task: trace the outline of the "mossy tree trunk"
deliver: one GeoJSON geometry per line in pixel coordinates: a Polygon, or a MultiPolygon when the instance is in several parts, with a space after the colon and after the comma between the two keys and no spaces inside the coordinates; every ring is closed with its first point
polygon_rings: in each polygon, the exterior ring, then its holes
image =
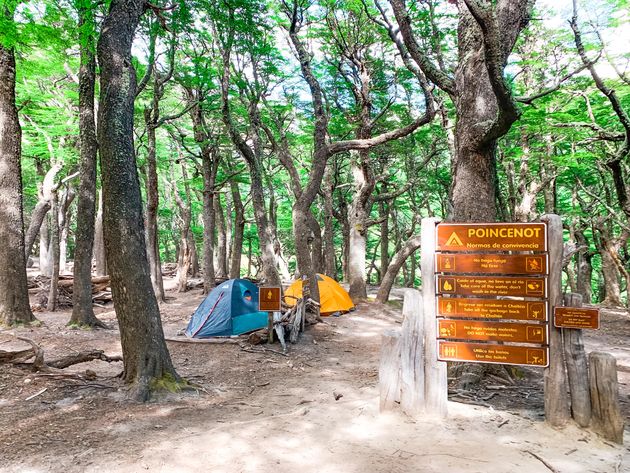
{"type": "Polygon", "coordinates": [[[180,379],[174,368],[165,342],[157,300],[152,287],[145,243],[140,186],[137,171],[133,139],[134,105],[137,84],[135,70],[132,64],[131,47],[136,27],[147,5],[143,0],[113,0],[103,24],[97,50],[101,74],[101,95],[98,124],[98,139],[100,144],[104,210],[104,234],[107,262],[111,277],[112,293],[120,329],[124,364],[123,379],[133,385],[137,399],[148,400],[153,389],[164,385],[165,381],[178,383],[180,379]]]}
{"type": "MultiPolygon", "coordinates": [[[[12,325],[18,323],[28,323],[35,320],[30,308],[27,285],[24,232],[21,163],[21,131],[15,99],[16,64],[14,49],[0,41],[0,243],[0,315],[0,325],[12,325]]],[[[14,12],[7,7],[1,6],[0,13],[5,21],[12,21],[14,12]]]]}

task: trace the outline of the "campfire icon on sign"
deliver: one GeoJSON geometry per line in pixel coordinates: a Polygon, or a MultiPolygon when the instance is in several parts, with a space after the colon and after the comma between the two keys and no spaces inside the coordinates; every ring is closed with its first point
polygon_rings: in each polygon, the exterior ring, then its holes
{"type": "Polygon", "coordinates": [[[542,272],[542,257],[527,257],[526,260],[526,268],[527,272],[534,273],[538,273],[542,272]]]}

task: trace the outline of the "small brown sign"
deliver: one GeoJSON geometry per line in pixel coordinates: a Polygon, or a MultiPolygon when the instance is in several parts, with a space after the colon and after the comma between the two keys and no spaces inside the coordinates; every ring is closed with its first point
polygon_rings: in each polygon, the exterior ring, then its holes
{"type": "Polygon", "coordinates": [[[272,312],[281,310],[281,287],[259,287],[259,310],[262,311],[272,312]]]}
{"type": "Polygon", "coordinates": [[[479,343],[454,342],[448,341],[438,340],[438,359],[442,361],[457,361],[487,363],[522,365],[528,365],[542,367],[548,366],[548,347],[533,347],[479,343]]]}
{"type": "Polygon", "coordinates": [[[588,329],[599,329],[599,309],[570,307],[556,307],[554,310],[554,325],[559,328],[588,329]]]}
{"type": "Polygon", "coordinates": [[[547,325],[538,324],[494,322],[462,320],[438,319],[438,338],[443,339],[475,340],[482,341],[497,341],[523,343],[530,343],[545,344],[547,341],[547,325]]]}
{"type": "Polygon", "coordinates": [[[542,223],[470,223],[452,224],[446,223],[437,225],[437,237],[436,248],[440,251],[472,251],[476,250],[497,251],[535,251],[542,252],[547,250],[546,225],[542,223]]]}
{"type": "Polygon", "coordinates": [[[547,302],[531,301],[505,300],[445,297],[438,297],[438,298],[438,315],[446,317],[475,318],[506,320],[528,320],[547,321],[547,302]]]}
{"type": "Polygon", "coordinates": [[[514,296],[542,298],[546,297],[546,279],[542,277],[499,277],[477,276],[444,276],[440,275],[437,279],[437,293],[442,294],[452,294],[470,296],[514,296]]]}
{"type": "Polygon", "coordinates": [[[491,254],[438,254],[436,257],[436,271],[439,272],[459,274],[466,273],[509,274],[529,274],[533,275],[540,274],[542,275],[547,274],[547,255],[513,255],[491,254]]]}

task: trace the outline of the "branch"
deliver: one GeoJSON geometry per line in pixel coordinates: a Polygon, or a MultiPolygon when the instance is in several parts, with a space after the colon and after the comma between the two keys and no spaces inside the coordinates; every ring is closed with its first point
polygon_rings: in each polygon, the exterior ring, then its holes
{"type": "Polygon", "coordinates": [[[624,129],[625,138],[624,143],[618,151],[618,159],[624,158],[630,151],[630,118],[622,105],[614,90],[609,88],[598,74],[592,62],[588,58],[583,44],[580,30],[578,26],[577,5],[577,0],[573,0],[573,16],[569,23],[573,31],[576,48],[583,62],[587,67],[598,89],[606,96],[619,120],[624,129]]]}
{"type": "MultiPolygon", "coordinates": [[[[566,74],[557,81],[555,85],[551,86],[536,93],[528,96],[521,96],[515,97],[515,100],[520,103],[531,105],[534,101],[538,99],[546,96],[560,89],[563,83],[582,71],[588,67],[588,64],[583,64],[575,70],[566,74]]],[[[599,55],[598,58],[592,61],[594,63],[599,59],[599,55]]]]}
{"type": "Polygon", "coordinates": [[[431,104],[430,110],[421,117],[405,127],[381,134],[371,138],[348,140],[330,143],[329,148],[331,154],[335,154],[352,150],[361,150],[370,149],[374,147],[406,136],[413,132],[420,127],[431,122],[435,113],[431,104]]]}
{"type": "MultiPolygon", "coordinates": [[[[422,49],[417,42],[411,26],[411,22],[410,17],[406,9],[405,0],[389,0],[394,12],[404,43],[409,54],[428,79],[451,96],[455,94],[455,84],[453,79],[442,71],[431,62],[427,56],[423,54],[422,49]]],[[[377,8],[383,13],[382,9],[377,1],[377,8]]]]}

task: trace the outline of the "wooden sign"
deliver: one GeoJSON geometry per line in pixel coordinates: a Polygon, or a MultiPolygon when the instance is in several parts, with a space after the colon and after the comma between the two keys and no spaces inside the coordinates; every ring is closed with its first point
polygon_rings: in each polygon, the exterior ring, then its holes
{"type": "Polygon", "coordinates": [[[554,312],[554,325],[559,328],[586,329],[599,329],[599,309],[571,307],[555,307],[554,312]]]}
{"type": "Polygon", "coordinates": [[[443,339],[452,339],[486,341],[497,341],[521,343],[532,343],[543,344],[547,343],[547,329],[546,325],[538,324],[496,322],[461,320],[440,319],[438,322],[438,338],[443,339]]]}
{"type": "Polygon", "coordinates": [[[281,287],[259,287],[259,310],[268,312],[281,311],[281,287]]]}
{"type": "Polygon", "coordinates": [[[533,347],[479,343],[454,342],[441,340],[438,340],[438,359],[442,361],[457,361],[487,363],[527,365],[542,367],[548,366],[548,347],[533,347]]]}
{"type": "Polygon", "coordinates": [[[437,294],[449,294],[469,296],[512,296],[546,298],[546,279],[543,277],[511,277],[477,276],[446,276],[440,275],[437,279],[437,294]]]}
{"type": "Polygon", "coordinates": [[[529,301],[462,298],[449,298],[440,296],[438,299],[438,315],[445,317],[474,318],[513,320],[530,320],[547,321],[547,302],[529,301]]]}
{"type": "Polygon", "coordinates": [[[437,236],[436,247],[438,251],[472,251],[476,250],[495,251],[535,251],[542,252],[547,250],[546,224],[542,223],[471,223],[451,224],[437,224],[437,236]]]}
{"type": "Polygon", "coordinates": [[[547,255],[513,255],[491,254],[438,254],[436,257],[436,271],[439,272],[459,274],[466,273],[503,274],[520,274],[543,275],[547,274],[547,255]]]}

